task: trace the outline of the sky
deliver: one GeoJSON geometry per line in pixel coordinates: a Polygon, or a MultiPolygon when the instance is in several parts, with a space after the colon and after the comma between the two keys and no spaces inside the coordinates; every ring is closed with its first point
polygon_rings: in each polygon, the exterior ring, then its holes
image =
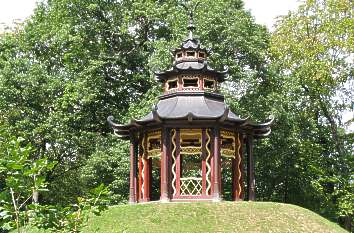
{"type": "Polygon", "coordinates": [[[254,16],[257,23],[261,24],[266,25],[268,29],[272,30],[277,16],[286,15],[287,15],[289,11],[296,10],[299,5],[300,5],[301,1],[297,0],[244,0],[245,5],[245,9],[250,10],[252,15],[254,16]]]}
{"type": "MultiPolygon", "coordinates": [[[[299,4],[299,0],[244,0],[246,9],[251,10],[252,15],[256,17],[255,18],[257,23],[266,25],[272,31],[272,26],[275,21],[275,17],[279,15],[285,15],[289,12],[287,11],[296,9],[299,4]]],[[[36,0],[0,0],[0,23],[7,25],[11,25],[14,20],[23,20],[32,14],[36,4],[36,0]]],[[[0,28],[1,31],[1,25],[0,28]]]]}
{"type": "MultiPolygon", "coordinates": [[[[0,0],[0,24],[2,24],[11,25],[14,20],[23,20],[32,14],[36,4],[36,0],[0,0]]],[[[0,25],[0,31],[4,26],[0,25]]]]}

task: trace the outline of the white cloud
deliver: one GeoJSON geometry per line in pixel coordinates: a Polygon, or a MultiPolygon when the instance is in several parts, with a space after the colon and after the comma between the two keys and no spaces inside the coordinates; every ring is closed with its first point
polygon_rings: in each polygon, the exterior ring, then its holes
{"type": "Polygon", "coordinates": [[[28,17],[32,14],[36,4],[36,0],[0,0],[0,31],[6,26],[4,25],[11,26],[12,26],[14,21],[22,21],[28,17]]]}
{"type": "Polygon", "coordinates": [[[245,5],[245,9],[250,10],[252,15],[254,16],[257,23],[264,25],[266,25],[268,29],[273,30],[273,26],[276,20],[274,19],[278,16],[283,15],[287,15],[289,11],[292,11],[297,9],[301,2],[297,0],[244,0],[245,5]]]}

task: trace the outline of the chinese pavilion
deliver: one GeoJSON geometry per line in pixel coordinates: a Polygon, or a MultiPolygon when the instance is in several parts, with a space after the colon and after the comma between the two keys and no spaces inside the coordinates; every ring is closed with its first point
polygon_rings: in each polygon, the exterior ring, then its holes
{"type": "Polygon", "coordinates": [[[174,61],[172,68],[160,73],[156,73],[157,78],[163,85],[164,92],[159,98],[157,105],[153,106],[152,111],[140,120],[133,119],[130,123],[123,125],[114,123],[112,116],[108,117],[108,121],[115,133],[125,140],[130,140],[130,203],[151,201],[152,185],[153,181],[158,184],[153,190],[159,190],[158,198],[162,201],[178,201],[221,200],[223,196],[222,169],[230,169],[230,194],[233,200],[243,200],[245,196],[243,166],[244,155],[243,151],[247,152],[247,200],[255,200],[255,185],[253,147],[253,140],[269,135],[271,131],[270,126],[272,119],[262,124],[255,124],[234,114],[224,102],[224,96],[219,93],[220,84],[226,79],[227,71],[216,71],[207,64],[208,52],[193,35],[194,27],[190,12],[189,35],[180,46],[173,51],[174,61]],[[154,177],[153,172],[158,173],[154,177]]]}

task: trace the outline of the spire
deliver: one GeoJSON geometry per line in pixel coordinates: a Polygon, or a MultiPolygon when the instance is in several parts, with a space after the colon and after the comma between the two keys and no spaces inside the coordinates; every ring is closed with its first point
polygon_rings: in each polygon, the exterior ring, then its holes
{"type": "Polygon", "coordinates": [[[200,3],[201,2],[197,2],[194,7],[193,9],[188,9],[190,8],[185,5],[186,4],[181,4],[185,9],[187,12],[189,16],[189,23],[187,27],[187,29],[189,32],[188,38],[189,40],[193,40],[193,32],[196,28],[194,24],[194,20],[193,17],[194,13],[196,10],[196,9],[200,3]]]}

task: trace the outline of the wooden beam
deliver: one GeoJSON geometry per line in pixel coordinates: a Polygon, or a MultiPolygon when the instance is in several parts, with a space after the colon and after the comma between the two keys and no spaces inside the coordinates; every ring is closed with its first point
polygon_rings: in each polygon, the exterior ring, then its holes
{"type": "Polygon", "coordinates": [[[246,139],[247,157],[247,182],[248,196],[248,200],[250,201],[254,201],[255,199],[255,179],[254,166],[253,147],[253,142],[254,140],[253,135],[247,135],[246,139]]]}

